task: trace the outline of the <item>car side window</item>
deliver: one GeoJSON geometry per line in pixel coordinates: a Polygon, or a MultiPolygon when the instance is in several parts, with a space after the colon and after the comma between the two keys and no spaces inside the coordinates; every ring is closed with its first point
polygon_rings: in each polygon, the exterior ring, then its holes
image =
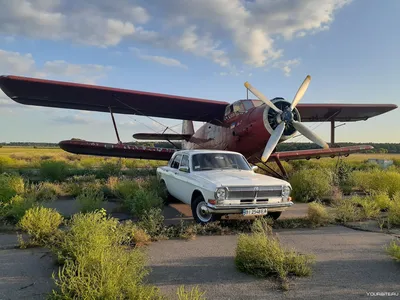
{"type": "Polygon", "coordinates": [[[183,155],[182,160],[180,166],[181,167],[188,167],[189,169],[189,159],[187,155],[183,155]]]}
{"type": "Polygon", "coordinates": [[[182,155],[180,154],[178,154],[174,159],[171,164],[171,168],[178,169],[179,167],[179,166],[181,159],[182,155]]]}

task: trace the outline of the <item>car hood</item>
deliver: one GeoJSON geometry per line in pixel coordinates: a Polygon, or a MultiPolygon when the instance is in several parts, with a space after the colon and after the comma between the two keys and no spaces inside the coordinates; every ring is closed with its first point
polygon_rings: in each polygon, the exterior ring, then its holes
{"type": "Polygon", "coordinates": [[[194,172],[195,177],[211,182],[218,186],[257,186],[290,185],[289,183],[283,180],[269,176],[264,175],[252,172],[253,171],[235,170],[211,170],[209,171],[198,171],[194,172]]]}

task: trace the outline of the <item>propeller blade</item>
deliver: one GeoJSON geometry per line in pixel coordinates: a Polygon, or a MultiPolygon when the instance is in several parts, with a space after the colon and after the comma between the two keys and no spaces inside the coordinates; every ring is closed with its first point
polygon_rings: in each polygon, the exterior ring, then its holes
{"type": "Polygon", "coordinates": [[[281,122],[275,129],[272,134],[268,141],[261,158],[262,162],[266,162],[273,151],[277,145],[284,131],[285,127],[285,123],[283,122],[281,122]]]}
{"type": "Polygon", "coordinates": [[[255,88],[248,82],[245,82],[244,86],[251,92],[260,100],[264,102],[265,104],[279,113],[282,113],[282,111],[278,108],[268,99],[260,92],[255,88]]]}
{"type": "Polygon", "coordinates": [[[296,130],[298,131],[306,137],[313,142],[326,149],[329,148],[328,144],[314,133],[307,127],[300,122],[293,120],[292,123],[296,130]]]}
{"type": "Polygon", "coordinates": [[[308,87],[311,80],[311,76],[309,75],[307,75],[307,76],[298,90],[293,100],[290,108],[291,108],[292,111],[297,105],[300,101],[304,95],[308,87]]]}

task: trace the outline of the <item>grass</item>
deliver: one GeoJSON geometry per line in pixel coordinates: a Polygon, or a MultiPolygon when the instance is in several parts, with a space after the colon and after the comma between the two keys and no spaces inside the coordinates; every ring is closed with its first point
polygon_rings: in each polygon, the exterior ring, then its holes
{"type": "Polygon", "coordinates": [[[102,204],[104,201],[104,194],[102,190],[95,186],[88,186],[84,188],[83,188],[82,192],[78,195],[76,199],[79,205],[80,209],[80,211],[84,213],[89,212],[91,212],[100,209],[102,204]]]}
{"type": "Polygon", "coordinates": [[[30,243],[37,245],[45,245],[57,232],[59,227],[63,221],[62,217],[56,210],[42,207],[35,207],[27,210],[21,219],[18,224],[19,228],[20,228],[29,234],[30,238],[30,243]]]}
{"type": "Polygon", "coordinates": [[[312,200],[321,200],[326,196],[330,195],[332,191],[333,179],[332,173],[326,169],[306,169],[295,172],[290,181],[293,189],[292,196],[295,201],[302,202],[308,202],[312,200]]]}
{"type": "Polygon", "coordinates": [[[293,250],[288,250],[283,247],[277,237],[272,234],[272,230],[268,222],[263,219],[257,219],[253,225],[251,234],[243,234],[239,235],[235,257],[235,265],[239,271],[261,277],[276,276],[284,282],[289,275],[300,276],[309,276],[312,272],[311,265],[314,261],[314,257],[310,255],[302,255],[293,250]]]}
{"type": "Polygon", "coordinates": [[[131,241],[136,234],[131,223],[120,224],[116,219],[107,217],[104,210],[96,212],[75,215],[68,223],[68,228],[59,244],[54,250],[57,254],[62,264],[57,275],[53,275],[57,290],[53,290],[52,299],[162,299],[158,289],[153,286],[146,285],[143,280],[150,270],[146,267],[147,259],[146,254],[138,247],[131,248],[131,241]]]}
{"type": "Polygon", "coordinates": [[[178,300],[205,300],[206,298],[204,297],[205,293],[206,292],[203,292],[196,286],[191,289],[192,290],[187,291],[183,285],[179,287],[177,291],[178,300]]]}
{"type": "Polygon", "coordinates": [[[393,240],[386,249],[387,253],[393,257],[397,262],[400,262],[400,242],[397,238],[397,240],[393,240]]]}
{"type": "Polygon", "coordinates": [[[315,202],[308,204],[308,208],[307,217],[313,227],[316,227],[325,225],[331,222],[332,218],[327,209],[325,206],[319,203],[315,202]]]}

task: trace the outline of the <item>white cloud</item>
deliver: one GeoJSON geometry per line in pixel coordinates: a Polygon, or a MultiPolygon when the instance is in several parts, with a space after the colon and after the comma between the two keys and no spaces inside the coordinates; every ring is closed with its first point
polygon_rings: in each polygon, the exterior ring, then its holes
{"type": "Polygon", "coordinates": [[[72,64],[62,60],[46,61],[42,66],[38,66],[31,54],[22,54],[17,52],[5,51],[0,49],[0,68],[3,74],[8,74],[24,76],[48,78],[48,77],[86,83],[94,83],[99,79],[103,78],[112,68],[108,66],[89,64],[84,65],[72,64]]]}
{"type": "Polygon", "coordinates": [[[213,41],[209,34],[203,36],[199,36],[196,32],[196,26],[192,26],[185,29],[182,35],[178,40],[177,45],[183,49],[184,51],[189,52],[197,56],[201,56],[210,58],[213,61],[221,66],[225,67],[230,64],[229,59],[225,51],[218,49],[219,43],[213,41]]]}
{"type": "Polygon", "coordinates": [[[280,69],[284,72],[285,76],[290,76],[290,74],[292,70],[292,68],[300,64],[300,59],[291,59],[293,60],[279,61],[274,63],[272,67],[280,69]]]}
{"type": "Polygon", "coordinates": [[[184,52],[209,59],[222,67],[230,67],[244,63],[257,67],[271,65],[279,59],[284,59],[284,49],[276,44],[276,40],[283,37],[287,42],[294,37],[299,38],[327,30],[334,19],[335,13],[353,0],[304,0],[300,1],[286,0],[204,0],[200,1],[178,0],[155,0],[151,1],[141,0],[88,0],[84,1],[72,0],[13,0],[2,2],[0,13],[0,33],[13,36],[27,36],[33,38],[56,40],[70,40],[74,42],[95,46],[105,47],[118,45],[125,41],[129,47],[140,43],[162,48],[166,48],[184,52]]]}
{"type": "Polygon", "coordinates": [[[85,117],[77,114],[74,115],[58,116],[51,119],[52,122],[59,124],[69,125],[72,124],[91,124],[92,122],[92,121],[85,117]]]}
{"type": "Polygon", "coordinates": [[[132,51],[141,59],[151,61],[160,64],[173,67],[177,67],[187,69],[188,67],[180,62],[180,61],[176,59],[163,56],[151,55],[147,55],[142,53],[139,49],[135,48],[131,48],[132,51]]]}

